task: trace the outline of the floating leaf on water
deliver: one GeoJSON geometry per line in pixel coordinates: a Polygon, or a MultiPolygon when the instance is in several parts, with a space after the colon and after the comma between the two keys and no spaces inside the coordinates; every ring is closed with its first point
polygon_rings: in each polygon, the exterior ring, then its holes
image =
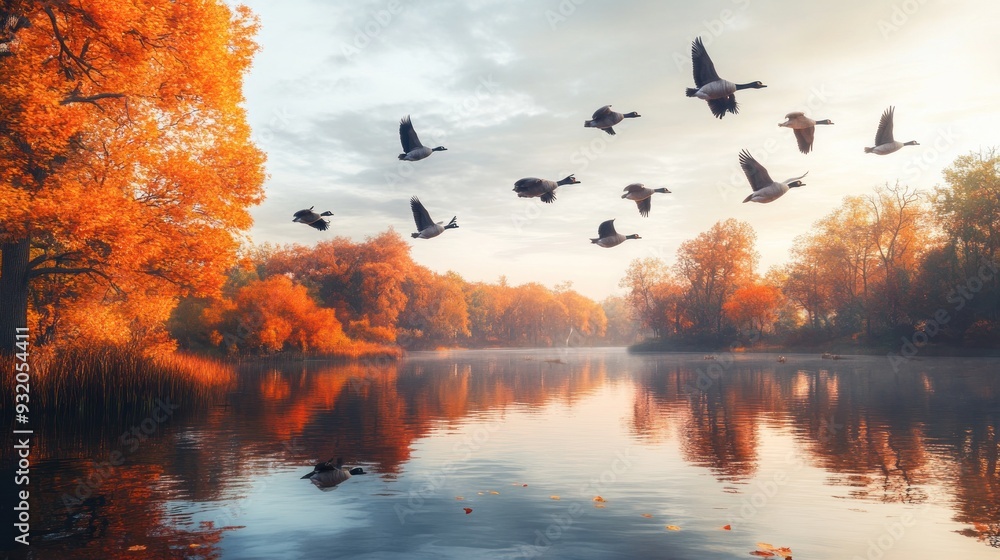
{"type": "Polygon", "coordinates": [[[490,491],[490,494],[493,495],[498,495],[501,494],[497,491],[490,491]]]}
{"type": "Polygon", "coordinates": [[[190,549],[191,548],[196,548],[200,547],[200,544],[196,543],[192,543],[188,545],[190,549]]]}
{"type": "Polygon", "coordinates": [[[454,498],[458,501],[460,501],[464,500],[464,497],[462,496],[457,496],[454,498]]]}
{"type": "Polygon", "coordinates": [[[731,529],[731,525],[727,524],[728,525],[724,525],[721,529],[726,531],[730,531],[731,529]]]}
{"type": "Polygon", "coordinates": [[[674,525],[669,525],[665,526],[665,529],[671,531],[679,531],[682,529],[678,526],[674,525]]]}
{"type": "Polygon", "coordinates": [[[522,484],[522,487],[528,487],[528,485],[529,484],[526,483],[522,484]]]}
{"type": "Polygon", "coordinates": [[[652,518],[653,516],[652,514],[646,513],[642,513],[641,516],[645,518],[652,518]]]}
{"type": "Polygon", "coordinates": [[[553,495],[549,497],[551,498],[549,499],[556,500],[560,500],[560,497],[557,495],[553,495]]]}
{"type": "Polygon", "coordinates": [[[142,551],[146,550],[146,546],[144,545],[133,545],[126,550],[131,551],[142,551]]]}
{"type": "Polygon", "coordinates": [[[473,510],[472,508],[464,507],[466,508],[463,508],[465,514],[471,514],[473,510]]]}
{"type": "Polygon", "coordinates": [[[775,554],[771,552],[759,550],[755,550],[750,552],[750,555],[764,557],[771,557],[775,556],[775,554]]]}
{"type": "Polygon", "coordinates": [[[484,495],[484,492],[477,492],[477,495],[484,495]]]}
{"type": "Polygon", "coordinates": [[[602,503],[606,501],[604,498],[600,496],[597,496],[593,498],[593,501],[598,502],[602,502],[602,503]]]}

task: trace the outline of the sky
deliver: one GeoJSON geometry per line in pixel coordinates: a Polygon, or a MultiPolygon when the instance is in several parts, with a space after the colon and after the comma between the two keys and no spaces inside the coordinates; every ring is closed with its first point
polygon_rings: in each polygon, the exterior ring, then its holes
{"type": "Polygon", "coordinates": [[[625,292],[618,285],[632,259],[657,257],[672,265],[679,245],[728,217],[747,222],[756,230],[761,273],[788,260],[793,242],[850,195],[871,194],[876,186],[898,181],[929,194],[943,182],[941,173],[957,156],[999,145],[1000,113],[995,107],[1000,77],[1000,36],[995,33],[1000,4],[992,1],[944,2],[932,0],[793,2],[749,0],[620,2],[589,0],[432,2],[427,0],[324,1],[320,0],[244,1],[260,19],[259,52],[244,87],[253,140],[267,153],[266,201],[253,210],[252,242],[311,245],[342,235],[358,242],[392,228],[411,242],[413,260],[437,272],[455,271],[470,281],[538,282],[550,288],[568,281],[579,293],[598,300],[625,292]],[[721,77],[736,82],[762,81],[768,88],[736,92],[740,113],[716,120],[705,102],[683,94],[693,84],[690,45],[700,35],[721,77]],[[740,149],[748,149],[777,181],[809,173],[802,187],[769,204],[741,203],[751,190],[737,162],[740,149]],[[523,176],[557,180],[571,173],[582,183],[559,188],[554,204],[516,197],[512,184],[523,176]],[[459,227],[430,240],[409,239],[415,228],[407,200],[419,197],[436,222],[457,216],[459,227]],[[813,153],[799,154],[792,131],[776,126],[792,110],[836,124],[817,128],[813,153]],[[895,105],[895,139],[920,143],[884,157],[862,152],[872,144],[881,113],[895,105]],[[448,147],[419,162],[400,162],[398,122],[409,114],[423,145],[448,147]],[[614,137],[582,124],[606,103],[621,113],[637,111],[642,117],[621,122],[614,137]],[[655,195],[649,217],[641,218],[634,203],[620,198],[624,186],[636,182],[673,191],[655,195]],[[600,223],[613,218],[618,232],[642,236],[606,250],[590,243],[600,223]],[[335,213],[326,232],[291,222],[294,211],[312,206],[335,213]]]}

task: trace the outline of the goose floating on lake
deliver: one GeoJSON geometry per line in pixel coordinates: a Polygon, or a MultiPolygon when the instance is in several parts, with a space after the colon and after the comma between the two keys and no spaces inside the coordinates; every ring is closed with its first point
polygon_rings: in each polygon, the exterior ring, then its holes
{"type": "Polygon", "coordinates": [[[904,146],[915,145],[919,145],[917,141],[900,142],[893,139],[893,127],[894,107],[892,106],[885,110],[880,120],[875,139],[875,146],[864,148],[865,153],[874,153],[878,155],[886,155],[899,150],[904,146]]]}
{"type": "Polygon", "coordinates": [[[603,222],[600,224],[598,232],[599,237],[590,239],[591,243],[596,244],[601,247],[608,248],[616,246],[628,239],[641,239],[638,234],[622,235],[616,231],[613,223],[614,219],[603,222]]]}
{"type": "Polygon", "coordinates": [[[447,229],[458,227],[455,216],[447,225],[442,225],[443,222],[434,222],[431,218],[428,212],[416,196],[410,198],[410,204],[417,230],[417,232],[410,235],[414,238],[428,239],[438,236],[447,229]]]}
{"type": "Polygon", "coordinates": [[[403,153],[398,156],[399,160],[412,161],[417,161],[425,158],[429,156],[435,151],[446,151],[447,148],[440,146],[433,148],[423,146],[414,129],[409,114],[400,121],[399,132],[403,153]]]}
{"type": "Polygon", "coordinates": [[[293,222],[303,223],[323,232],[328,229],[329,223],[327,220],[322,219],[323,216],[333,216],[332,212],[328,211],[318,214],[313,211],[313,207],[308,208],[310,209],[301,210],[294,213],[293,218],[293,222]]]}
{"type": "Polygon", "coordinates": [[[738,90],[754,88],[758,89],[767,87],[759,81],[737,84],[720,78],[699,36],[692,44],[692,52],[693,72],[696,88],[686,88],[687,97],[695,97],[707,101],[712,112],[717,118],[722,119],[727,111],[734,114],[738,113],[738,105],[734,94],[738,90]]]}
{"type": "Polygon", "coordinates": [[[313,471],[301,477],[301,479],[309,479],[314,485],[323,490],[328,490],[333,488],[345,481],[354,476],[366,474],[364,470],[360,467],[348,468],[343,466],[343,459],[337,458],[335,463],[333,459],[319,463],[315,466],[313,471]]]}
{"type": "Polygon", "coordinates": [[[563,179],[555,181],[530,177],[521,179],[515,182],[513,191],[517,192],[518,197],[526,198],[539,197],[543,203],[551,203],[556,199],[555,195],[555,191],[559,186],[573,184],[578,184],[581,182],[575,179],[574,175],[569,175],[563,179]]]}
{"type": "Polygon", "coordinates": [[[754,192],[742,202],[749,202],[770,203],[783,195],[791,188],[800,187],[806,185],[799,180],[807,175],[808,171],[800,177],[788,179],[780,183],[772,180],[766,169],[749,154],[746,150],[742,150],[739,156],[740,164],[754,192]]]}
{"type": "Polygon", "coordinates": [[[621,198],[635,201],[637,205],[640,215],[647,218],[651,208],[651,198],[654,193],[672,193],[666,188],[659,188],[653,189],[646,187],[641,183],[633,183],[624,188],[624,193],[621,198]]]}
{"type": "Polygon", "coordinates": [[[642,116],[635,112],[631,112],[624,114],[616,112],[611,110],[611,105],[606,105],[597,110],[593,113],[592,120],[585,121],[584,127],[590,127],[602,129],[609,135],[615,135],[616,133],[612,127],[616,125],[626,118],[638,118],[642,116]]]}
{"type": "Polygon", "coordinates": [[[803,154],[809,153],[812,149],[814,139],[815,125],[833,125],[834,123],[828,119],[816,121],[805,116],[803,112],[792,112],[785,115],[786,121],[777,125],[780,127],[786,127],[792,129],[796,138],[799,149],[803,154]]]}

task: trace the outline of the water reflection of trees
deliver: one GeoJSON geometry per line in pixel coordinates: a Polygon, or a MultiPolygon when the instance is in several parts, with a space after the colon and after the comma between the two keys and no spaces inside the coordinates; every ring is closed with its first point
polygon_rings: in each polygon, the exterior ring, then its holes
{"type": "Polygon", "coordinates": [[[727,364],[722,375],[709,377],[706,365],[694,361],[680,362],[669,370],[654,362],[636,375],[638,383],[633,407],[632,430],[644,439],[656,440],[661,434],[675,431],[688,461],[711,468],[720,481],[752,477],[757,467],[758,433],[761,425],[777,424],[793,432],[811,463],[828,471],[831,484],[845,486],[852,497],[887,502],[920,503],[928,499],[924,487],[929,481],[940,481],[950,487],[958,506],[956,521],[972,525],[967,533],[996,546],[1000,543],[1000,483],[998,427],[1000,380],[987,374],[990,363],[972,361],[956,375],[954,364],[919,368],[893,373],[883,360],[861,358],[853,365],[847,361],[832,366],[818,359],[799,368],[753,366],[747,359],[727,364]]]}

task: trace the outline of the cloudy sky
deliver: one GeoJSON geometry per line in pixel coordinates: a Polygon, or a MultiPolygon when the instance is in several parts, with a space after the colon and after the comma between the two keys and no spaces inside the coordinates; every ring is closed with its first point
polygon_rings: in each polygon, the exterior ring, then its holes
{"type": "Polygon", "coordinates": [[[407,200],[417,194],[437,221],[457,216],[460,227],[431,240],[412,240],[412,258],[437,272],[454,270],[470,281],[494,281],[502,274],[513,284],[537,281],[549,287],[568,280],[582,294],[599,299],[621,291],[617,285],[631,259],[654,256],[672,263],[679,244],[729,217],[749,222],[757,232],[762,271],[786,260],[793,240],[848,196],[869,193],[877,185],[899,181],[928,192],[942,182],[940,170],[960,154],[999,145],[1000,113],[995,107],[1000,76],[1000,40],[995,32],[1000,4],[989,0],[951,3],[932,0],[793,2],[751,0],[618,2],[591,0],[433,2],[429,0],[322,1],[245,1],[260,18],[260,51],[246,83],[247,106],[256,141],[268,154],[267,200],[254,211],[253,242],[311,244],[340,235],[359,241],[392,227],[408,238],[414,227],[407,200]],[[740,113],[715,120],[705,102],[683,96],[693,84],[689,44],[700,35],[721,77],[736,82],[763,81],[768,88],[738,92],[740,113]],[[809,172],[805,186],[768,205],[741,203],[751,190],[738,165],[738,152],[745,147],[779,180],[809,172]],[[582,184],[560,188],[553,205],[516,197],[512,183],[525,176],[558,179],[573,172],[582,184]],[[814,153],[800,155],[791,131],[776,127],[791,110],[836,123],[817,130],[814,153]],[[409,114],[424,144],[449,148],[419,162],[399,162],[398,121],[409,114]],[[889,156],[867,155],[882,111],[894,104],[896,140],[921,142],[889,156]],[[581,125],[604,104],[643,115],[616,126],[617,137],[581,125]],[[636,182],[673,191],[654,197],[649,218],[640,217],[633,202],[619,199],[624,186],[636,182]],[[643,238],[606,250],[589,243],[601,221],[614,218],[619,233],[639,233],[643,238]],[[293,211],[312,206],[336,213],[325,233],[291,222],[293,211]]]}

